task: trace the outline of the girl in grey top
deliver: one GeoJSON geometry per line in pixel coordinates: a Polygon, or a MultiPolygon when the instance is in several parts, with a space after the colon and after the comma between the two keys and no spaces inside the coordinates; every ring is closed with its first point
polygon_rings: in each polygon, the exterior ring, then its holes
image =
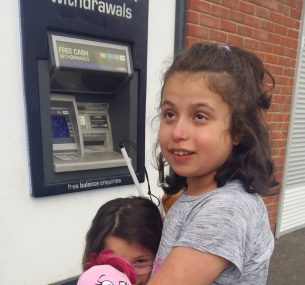
{"type": "Polygon", "coordinates": [[[273,236],[269,224],[267,211],[261,196],[267,193],[275,183],[273,178],[274,168],[270,153],[268,133],[261,119],[262,112],[268,110],[271,104],[270,90],[274,87],[273,77],[265,69],[259,58],[253,54],[238,47],[198,43],[177,55],[164,77],[160,107],[160,126],[158,144],[161,150],[158,159],[159,179],[165,192],[169,194],[173,194],[184,188],[184,194],[179,198],[166,215],[159,249],[155,260],[152,277],[147,285],[190,284],[194,285],[213,284],[252,284],[261,285],[266,284],[269,262],[274,247],[273,236]],[[169,164],[169,174],[164,176],[164,167],[169,164]],[[266,77],[270,79],[266,85],[265,81],[266,77]]]}

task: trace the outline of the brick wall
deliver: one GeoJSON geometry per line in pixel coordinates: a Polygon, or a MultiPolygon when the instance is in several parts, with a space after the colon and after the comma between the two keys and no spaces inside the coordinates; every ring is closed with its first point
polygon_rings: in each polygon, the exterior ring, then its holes
{"type": "MultiPolygon", "coordinates": [[[[273,91],[273,101],[271,109],[266,115],[265,119],[270,128],[272,143],[272,153],[277,169],[276,176],[278,181],[281,182],[283,173],[283,168],[287,137],[294,76],[295,69],[301,18],[302,4],[302,0],[249,0],[245,1],[241,0],[216,0],[212,1],[196,0],[187,0],[186,34],[185,41],[186,46],[202,40],[211,42],[226,43],[239,46],[250,50],[256,53],[263,61],[268,70],[275,76],[276,87],[273,91]]],[[[266,197],[265,202],[267,206],[272,229],[275,232],[279,195],[270,197],[266,197]]]]}

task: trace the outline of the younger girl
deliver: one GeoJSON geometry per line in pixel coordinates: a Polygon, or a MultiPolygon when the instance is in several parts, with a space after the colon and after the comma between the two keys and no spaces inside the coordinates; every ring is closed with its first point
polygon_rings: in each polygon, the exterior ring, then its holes
{"type": "Polygon", "coordinates": [[[109,201],[101,206],[94,218],[86,236],[86,244],[83,259],[83,266],[85,270],[85,264],[89,261],[92,254],[97,254],[105,249],[112,250],[113,254],[123,258],[134,266],[137,277],[136,285],[145,285],[150,275],[154,259],[157,251],[161,236],[162,228],[162,221],[160,213],[157,206],[153,202],[146,198],[142,197],[129,197],[127,198],[119,198],[109,201]]]}
{"type": "Polygon", "coordinates": [[[160,181],[166,193],[173,194],[184,188],[185,190],[168,212],[165,218],[162,236],[149,285],[190,284],[194,285],[215,284],[252,284],[261,285],[266,284],[269,262],[274,246],[274,239],[269,224],[267,211],[260,195],[265,194],[275,183],[273,179],[274,167],[271,159],[267,131],[261,119],[262,112],[270,108],[271,98],[269,92],[275,82],[257,56],[240,48],[199,43],[176,56],[171,66],[165,74],[160,103],[161,115],[159,141],[161,152],[158,156],[160,181]],[[169,175],[164,177],[164,167],[168,163],[170,167],[169,175]],[[264,83],[267,76],[271,79],[268,84],[264,83]]]}

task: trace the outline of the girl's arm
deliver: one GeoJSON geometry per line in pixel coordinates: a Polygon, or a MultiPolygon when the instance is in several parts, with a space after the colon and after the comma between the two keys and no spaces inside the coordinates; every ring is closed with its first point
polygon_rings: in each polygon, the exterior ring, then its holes
{"type": "Polygon", "coordinates": [[[147,285],[183,285],[187,284],[198,285],[207,285],[212,283],[217,277],[221,273],[229,266],[229,262],[225,259],[215,255],[201,252],[201,251],[195,249],[184,247],[174,247],[163,263],[160,268],[150,280],[147,285]]]}

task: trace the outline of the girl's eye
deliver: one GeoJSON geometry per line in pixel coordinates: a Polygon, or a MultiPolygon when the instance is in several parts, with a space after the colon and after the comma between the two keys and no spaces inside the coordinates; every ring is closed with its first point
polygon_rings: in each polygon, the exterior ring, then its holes
{"type": "Polygon", "coordinates": [[[167,111],[163,112],[163,113],[162,117],[166,119],[170,119],[174,118],[175,115],[174,112],[170,111],[167,111]]]}
{"type": "Polygon", "coordinates": [[[195,120],[202,121],[203,121],[207,120],[207,116],[201,113],[197,113],[195,116],[195,120]]]}
{"type": "Polygon", "coordinates": [[[141,267],[145,266],[149,265],[151,265],[149,264],[153,262],[150,262],[146,259],[139,259],[137,260],[133,263],[134,267],[141,267]]]}

